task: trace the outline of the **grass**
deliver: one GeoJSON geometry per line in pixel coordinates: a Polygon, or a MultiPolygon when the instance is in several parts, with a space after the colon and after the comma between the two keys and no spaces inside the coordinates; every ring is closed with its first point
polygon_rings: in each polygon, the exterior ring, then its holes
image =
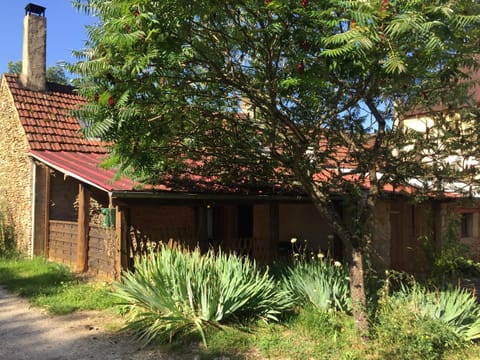
{"type": "Polygon", "coordinates": [[[33,306],[45,308],[52,314],[67,314],[79,310],[101,310],[110,309],[115,306],[117,299],[111,295],[108,284],[93,282],[86,282],[79,279],[65,266],[46,261],[41,257],[30,259],[17,258],[9,259],[0,258],[0,284],[14,293],[29,300],[33,306]]]}

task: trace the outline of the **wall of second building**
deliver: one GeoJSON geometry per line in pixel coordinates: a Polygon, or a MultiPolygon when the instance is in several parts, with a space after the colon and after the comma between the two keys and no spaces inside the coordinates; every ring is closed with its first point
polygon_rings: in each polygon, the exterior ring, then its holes
{"type": "Polygon", "coordinates": [[[154,244],[161,242],[166,243],[170,241],[181,243],[189,247],[193,247],[197,245],[197,228],[196,211],[194,206],[186,205],[161,205],[144,203],[142,204],[133,204],[129,205],[129,223],[131,227],[130,232],[133,239],[146,244],[150,242],[154,244]]]}
{"type": "Polygon", "coordinates": [[[459,250],[459,254],[475,261],[480,262],[480,202],[468,201],[446,202],[441,205],[441,224],[440,245],[446,247],[451,246],[450,242],[462,244],[464,248],[459,250]]]}
{"type": "Polygon", "coordinates": [[[284,256],[292,246],[291,243],[292,239],[296,239],[295,245],[299,247],[307,246],[311,250],[315,252],[329,253],[333,255],[335,246],[334,242],[336,241],[333,235],[333,232],[327,221],[321,217],[321,216],[312,204],[279,204],[279,232],[278,239],[279,241],[277,249],[280,257],[284,256]]]}
{"type": "Polygon", "coordinates": [[[27,156],[29,147],[27,139],[15,108],[12,96],[7,86],[4,78],[2,78],[0,89],[0,130],[2,134],[0,138],[0,209],[12,222],[15,229],[17,243],[20,250],[28,253],[32,253],[32,204],[33,164],[31,159],[27,156]]]}

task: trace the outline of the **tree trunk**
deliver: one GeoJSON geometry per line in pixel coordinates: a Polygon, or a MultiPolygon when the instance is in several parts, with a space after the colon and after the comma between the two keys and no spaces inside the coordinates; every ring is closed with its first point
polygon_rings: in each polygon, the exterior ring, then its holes
{"type": "Polygon", "coordinates": [[[363,264],[363,254],[360,248],[356,246],[352,246],[349,274],[350,276],[350,288],[352,301],[353,313],[356,328],[363,340],[366,339],[369,327],[367,311],[367,303],[365,289],[365,280],[363,264]]]}
{"type": "MultiPolygon", "coordinates": [[[[316,189],[313,182],[302,176],[301,171],[296,175],[303,180],[302,184],[311,197],[314,206],[318,211],[322,215],[328,220],[333,230],[340,238],[345,248],[351,252],[348,261],[349,265],[350,287],[355,325],[358,332],[363,340],[367,340],[367,335],[369,328],[367,309],[367,302],[365,290],[365,279],[363,255],[364,248],[361,243],[366,239],[366,234],[363,233],[364,238],[359,239],[357,235],[353,235],[354,231],[347,226],[339,214],[330,203],[329,195],[321,192],[316,189]]],[[[361,221],[370,224],[372,219],[375,197],[369,194],[361,221]]],[[[358,222],[352,226],[359,226],[358,222]]],[[[367,225],[366,229],[371,229],[367,225]]]]}

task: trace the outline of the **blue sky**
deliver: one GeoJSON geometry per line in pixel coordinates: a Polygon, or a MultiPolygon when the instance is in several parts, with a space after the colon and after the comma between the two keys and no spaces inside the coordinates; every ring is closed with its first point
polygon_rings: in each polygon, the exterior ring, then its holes
{"type": "Polygon", "coordinates": [[[85,27],[86,24],[92,24],[94,19],[80,12],[73,8],[69,0],[4,0],[1,2],[2,8],[0,15],[0,32],[1,36],[0,63],[0,73],[6,72],[8,61],[14,61],[21,60],[22,54],[23,28],[23,20],[25,13],[25,7],[29,2],[46,7],[47,27],[47,66],[55,65],[59,61],[74,62],[75,60],[71,54],[72,50],[79,50],[84,47],[84,43],[87,38],[85,27]]]}

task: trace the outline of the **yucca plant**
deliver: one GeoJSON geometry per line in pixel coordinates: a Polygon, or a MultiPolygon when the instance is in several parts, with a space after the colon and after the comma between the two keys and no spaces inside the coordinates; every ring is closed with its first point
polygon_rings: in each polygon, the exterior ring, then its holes
{"type": "Polygon", "coordinates": [[[187,251],[183,249],[172,249],[162,245],[159,252],[135,259],[135,272],[129,271],[124,274],[121,282],[117,283],[115,294],[123,300],[128,318],[128,325],[143,343],[147,344],[156,339],[163,341],[170,340],[174,337],[199,332],[206,346],[205,329],[209,327],[221,328],[225,324],[257,318],[267,320],[278,320],[278,315],[290,308],[293,304],[290,295],[279,288],[267,271],[261,271],[254,261],[231,254],[209,252],[201,255],[199,250],[187,251]]]}
{"type": "Polygon", "coordinates": [[[457,288],[442,290],[431,291],[415,283],[409,290],[407,287],[402,287],[398,293],[394,294],[391,300],[390,306],[396,307],[399,303],[408,303],[417,319],[430,319],[439,321],[445,324],[456,334],[463,340],[468,341],[480,339],[480,306],[477,302],[475,296],[469,290],[457,288]]]}
{"type": "Polygon", "coordinates": [[[295,261],[287,270],[283,278],[283,283],[286,290],[291,293],[299,305],[305,305],[310,304],[321,310],[335,309],[347,313],[351,311],[351,301],[349,285],[348,271],[341,263],[322,258],[316,259],[303,259],[295,261]]]}

